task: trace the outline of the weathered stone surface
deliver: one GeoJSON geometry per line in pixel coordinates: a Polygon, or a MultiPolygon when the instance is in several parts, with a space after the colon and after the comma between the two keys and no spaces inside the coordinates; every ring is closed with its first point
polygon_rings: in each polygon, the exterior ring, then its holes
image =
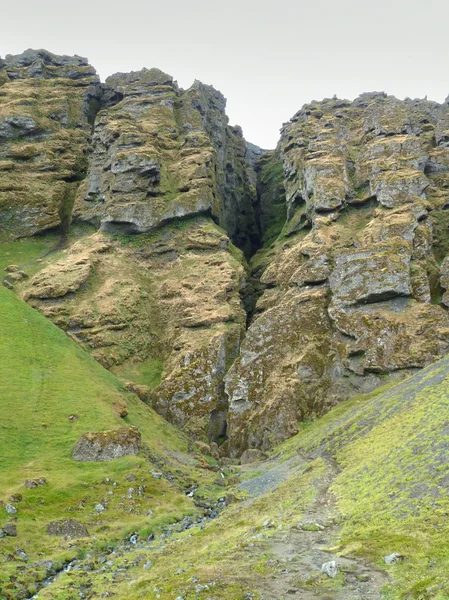
{"type": "Polygon", "coordinates": [[[46,299],[50,299],[62,297],[79,290],[81,286],[87,282],[92,269],[92,263],[87,256],[77,255],[64,262],[59,262],[45,269],[32,279],[31,285],[25,296],[26,301],[32,298],[46,299]]]}
{"type": "Polygon", "coordinates": [[[386,243],[379,243],[375,249],[350,251],[334,257],[335,265],[329,280],[333,306],[366,304],[401,296],[410,296],[411,292],[410,281],[410,269],[411,247],[406,243],[393,245],[386,243]]]}
{"type": "Polygon", "coordinates": [[[38,478],[30,480],[25,480],[24,484],[23,484],[25,488],[32,489],[41,486],[47,485],[47,482],[45,478],[41,477],[38,478]]]}
{"type": "Polygon", "coordinates": [[[3,531],[6,536],[12,537],[16,537],[17,535],[17,527],[15,523],[6,523],[2,528],[3,531]]]}
{"type": "Polygon", "coordinates": [[[0,89],[0,238],[11,238],[29,235],[58,226],[65,232],[69,225],[72,206],[79,180],[83,178],[86,167],[86,153],[92,120],[101,94],[99,80],[93,68],[81,57],[57,56],[43,50],[29,50],[18,56],[8,55],[4,61],[4,72],[7,78],[0,89]]]}
{"type": "Polygon", "coordinates": [[[75,519],[70,519],[67,518],[56,521],[49,522],[46,528],[48,534],[55,536],[68,536],[71,538],[88,537],[89,533],[85,525],[75,519]]]}
{"type": "Polygon", "coordinates": [[[84,462],[92,461],[99,462],[104,462],[127,456],[137,455],[139,451],[141,437],[140,433],[136,427],[132,426],[130,427],[124,427],[117,430],[112,430],[100,432],[89,432],[82,435],[77,442],[72,452],[72,458],[77,461],[84,462]]]}
{"type": "Polygon", "coordinates": [[[449,252],[443,208],[449,200],[446,183],[449,172],[443,132],[449,107],[426,101],[399,101],[384,94],[368,94],[351,102],[334,99],[307,105],[284,127],[278,151],[283,158],[288,219],[280,239],[253,259],[254,268],[264,271],[260,281],[266,288],[256,305],[255,314],[238,358],[226,377],[226,390],[229,396],[229,446],[234,457],[250,446],[264,450],[297,431],[297,422],[308,416],[319,415],[335,403],[354,394],[372,390],[389,378],[397,378],[428,364],[449,349],[449,315],[439,303],[442,289],[449,289],[446,260],[438,268],[438,262],[449,252]],[[439,137],[435,148],[434,135],[439,137]]]}
{"type": "Polygon", "coordinates": [[[128,381],[127,388],[175,423],[198,435],[215,439],[224,436],[226,405],[222,381],[223,375],[237,354],[246,319],[240,296],[245,279],[243,260],[236,250],[234,258],[227,235],[203,216],[181,228],[165,227],[148,237],[141,237],[138,246],[121,244],[100,233],[88,236],[64,250],[60,259],[24,284],[23,293],[30,303],[50,318],[74,339],[89,349],[93,356],[106,367],[129,380],[131,373],[145,372],[145,365],[156,359],[162,381],[158,387],[142,375],[137,375],[139,383],[128,381]],[[84,265],[86,280],[80,278],[79,264],[84,265]]]}
{"type": "Polygon", "coordinates": [[[326,360],[330,352],[330,325],[326,310],[326,290],[313,289],[299,292],[291,291],[278,303],[264,312],[254,320],[241,347],[240,355],[225,377],[226,391],[229,397],[229,432],[232,454],[236,455],[247,447],[267,449],[276,442],[297,432],[297,425],[301,415],[309,414],[320,401],[325,402],[326,389],[331,386],[332,371],[340,366],[326,360]]]}
{"type": "Polygon", "coordinates": [[[331,578],[335,578],[337,576],[338,572],[338,567],[336,563],[336,561],[331,561],[324,563],[321,568],[321,571],[331,578]]]}
{"type": "Polygon", "coordinates": [[[173,78],[156,69],[144,70],[127,74],[117,74],[108,78],[104,87],[103,109],[97,116],[92,142],[93,148],[87,180],[82,185],[76,202],[74,214],[97,225],[105,232],[120,233],[139,233],[146,232],[171,220],[208,213],[217,218],[233,240],[245,245],[250,251],[252,242],[245,223],[239,221],[253,219],[253,235],[258,234],[253,211],[254,190],[249,179],[251,170],[246,159],[247,149],[240,129],[229,127],[225,111],[226,102],[223,96],[211,87],[197,82],[186,92],[180,91],[173,78]]]}
{"type": "Polygon", "coordinates": [[[445,290],[442,298],[442,302],[449,307],[449,255],[443,261],[440,268],[440,279],[441,287],[445,290]]]}

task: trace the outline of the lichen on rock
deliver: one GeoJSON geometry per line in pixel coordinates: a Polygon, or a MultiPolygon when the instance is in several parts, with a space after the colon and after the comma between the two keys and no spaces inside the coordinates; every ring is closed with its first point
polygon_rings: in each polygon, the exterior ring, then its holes
{"type": "Polygon", "coordinates": [[[304,106],[283,129],[277,151],[283,159],[288,220],[276,242],[252,261],[263,268],[261,283],[266,289],[260,297],[240,355],[226,377],[226,389],[230,399],[229,428],[231,454],[238,455],[245,447],[267,449],[296,432],[301,419],[317,417],[336,403],[359,392],[368,392],[389,379],[400,377],[435,360],[449,349],[449,315],[439,303],[439,286],[448,289],[446,260],[439,271],[438,262],[445,246],[440,233],[444,219],[441,209],[449,200],[445,183],[449,168],[443,131],[448,119],[448,106],[425,101],[401,101],[383,94],[364,94],[352,102],[333,98],[304,106]]]}
{"type": "Polygon", "coordinates": [[[82,435],[78,440],[72,452],[72,458],[77,461],[82,462],[105,462],[126,456],[134,456],[138,454],[141,443],[141,434],[135,426],[130,426],[114,430],[95,432],[89,432],[82,435]]]}
{"type": "Polygon", "coordinates": [[[78,57],[58,56],[43,50],[28,50],[22,54],[15,56],[7,55],[4,61],[4,72],[7,78],[0,90],[0,238],[12,238],[30,235],[57,227],[67,230],[78,183],[83,177],[87,166],[86,153],[92,121],[101,93],[99,79],[85,58],[78,57]]]}

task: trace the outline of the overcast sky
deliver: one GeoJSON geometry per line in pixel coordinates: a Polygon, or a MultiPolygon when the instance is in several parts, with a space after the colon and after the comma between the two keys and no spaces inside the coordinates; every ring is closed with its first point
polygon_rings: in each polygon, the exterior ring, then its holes
{"type": "Polygon", "coordinates": [[[173,75],[182,87],[188,88],[195,78],[215,86],[227,97],[231,124],[241,124],[247,139],[265,148],[275,147],[281,127],[304,103],[335,95],[352,99],[363,91],[386,91],[399,97],[425,97],[441,102],[449,95],[449,0],[271,0],[159,0],[75,0],[21,0],[2,8],[1,22],[0,55],[17,54],[28,48],[44,48],[58,54],[76,54],[87,56],[103,80],[112,73],[155,66],[173,75]]]}

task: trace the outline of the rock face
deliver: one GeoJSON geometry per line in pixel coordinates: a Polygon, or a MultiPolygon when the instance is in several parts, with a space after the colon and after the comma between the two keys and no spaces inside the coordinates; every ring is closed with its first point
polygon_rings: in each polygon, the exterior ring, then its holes
{"type": "Polygon", "coordinates": [[[156,69],[144,69],[138,72],[113,75],[107,79],[103,89],[103,108],[97,116],[92,142],[93,148],[88,176],[79,193],[74,214],[93,223],[103,231],[113,233],[144,233],[175,219],[207,214],[218,220],[236,243],[250,252],[257,232],[252,204],[254,193],[250,182],[245,159],[246,147],[241,130],[229,127],[225,111],[226,102],[223,96],[211,87],[196,81],[188,91],[180,90],[172,77],[156,69]],[[247,226],[248,219],[252,221],[252,228],[247,226]]]}
{"type": "Polygon", "coordinates": [[[126,456],[133,456],[138,454],[140,446],[141,438],[140,433],[136,427],[133,426],[129,427],[124,427],[117,430],[113,430],[100,432],[89,432],[82,435],[77,442],[72,453],[72,458],[77,461],[84,462],[105,462],[126,456]]]}
{"type": "Polygon", "coordinates": [[[244,333],[246,317],[239,294],[246,282],[241,253],[231,247],[228,237],[207,218],[201,217],[178,228],[167,226],[148,236],[140,236],[138,246],[106,237],[101,233],[87,236],[63,251],[60,258],[28,281],[24,289],[24,297],[88,350],[102,365],[127,379],[132,375],[142,384],[149,369],[157,371],[155,380],[141,396],[166,418],[196,435],[219,437],[223,435],[223,414],[227,409],[223,386],[223,375],[238,353],[240,340],[244,333]]]}
{"type": "Polygon", "coordinates": [[[101,89],[98,78],[86,59],[79,57],[57,56],[44,50],[29,50],[18,56],[7,55],[0,65],[0,239],[30,235],[59,226],[66,232],[70,222],[71,212],[79,182],[85,175],[87,165],[86,154],[91,127],[101,89]]]}
{"type": "MultiPolygon", "coordinates": [[[[266,151],[246,142],[239,127],[229,127],[223,94],[197,81],[187,90],[180,89],[172,77],[155,68],[112,75],[102,85],[85,59],[30,50],[19,56],[7,56],[0,66],[0,238],[26,236],[58,226],[65,235],[71,223],[82,231],[66,241],[55,257],[45,258],[40,271],[27,280],[20,264],[6,275],[4,285],[13,288],[134,389],[163,416],[196,438],[227,444],[222,450],[238,457],[247,448],[264,450],[298,431],[299,421],[320,415],[342,399],[374,388],[428,364],[449,349],[449,236],[449,106],[421,100],[400,101],[382,93],[364,94],[352,102],[335,98],[305,105],[282,130],[281,141],[275,151],[266,151]]],[[[127,404],[117,403],[116,412],[125,417],[127,404]]]]}
{"type": "Polygon", "coordinates": [[[333,404],[356,393],[368,391],[385,382],[429,363],[449,348],[449,321],[447,311],[439,304],[443,288],[448,289],[446,260],[441,266],[441,282],[439,264],[447,252],[447,222],[443,211],[449,202],[448,106],[425,101],[400,101],[382,94],[364,94],[352,103],[335,99],[306,105],[283,129],[278,151],[283,159],[288,220],[275,245],[255,261],[265,269],[262,280],[267,289],[258,301],[255,316],[242,345],[241,353],[226,377],[226,390],[230,400],[229,430],[231,451],[237,455],[247,447],[266,449],[298,431],[298,421],[324,413],[333,404]]]}
{"type": "MultiPolygon", "coordinates": [[[[59,85],[67,95],[67,77],[72,64],[80,109],[74,132],[68,131],[67,138],[74,153],[81,152],[83,163],[70,181],[70,199],[64,202],[64,228],[71,222],[88,222],[100,231],[68,246],[57,261],[52,261],[23,288],[23,297],[66,331],[106,367],[129,379],[129,373],[154,371],[152,388],[165,375],[152,400],[153,406],[173,422],[196,435],[224,438],[227,405],[222,378],[237,353],[247,318],[239,295],[245,291],[244,258],[230,243],[230,238],[249,256],[258,246],[259,228],[255,214],[255,157],[264,153],[255,146],[247,147],[240,128],[228,126],[224,96],[211,87],[196,81],[188,91],[180,90],[172,77],[156,69],[113,75],[103,84],[75,76],[78,68],[87,75],[84,59],[53,56],[43,51],[28,51],[21,57],[7,57],[5,65],[19,65],[20,73],[3,86],[8,102],[15,92],[26,95],[17,85],[59,85]],[[27,64],[38,59],[49,65],[38,78],[27,64]],[[141,234],[137,244],[122,244],[133,234],[141,234]]],[[[0,206],[0,216],[6,215],[8,235],[28,235],[59,224],[50,193],[46,193],[46,205],[39,208],[39,220],[52,212],[52,218],[44,223],[30,216],[30,228],[22,217],[16,225],[0,206]]],[[[24,180],[33,181],[32,163],[22,163],[24,180]]],[[[34,120],[38,109],[32,104],[26,117],[34,120]]],[[[146,378],[138,376],[137,384],[147,384],[146,378]]],[[[16,199],[14,211],[21,210],[16,199]]],[[[7,280],[4,285],[17,285],[7,280]]]]}

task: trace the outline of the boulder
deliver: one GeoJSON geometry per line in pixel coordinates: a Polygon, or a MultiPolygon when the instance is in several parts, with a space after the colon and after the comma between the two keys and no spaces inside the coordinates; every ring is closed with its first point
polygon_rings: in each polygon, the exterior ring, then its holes
{"type": "Polygon", "coordinates": [[[47,482],[45,478],[41,477],[38,478],[30,480],[25,480],[24,485],[24,487],[30,489],[35,488],[41,486],[47,485],[47,482]]]}
{"type": "Polygon", "coordinates": [[[337,576],[338,572],[338,567],[336,563],[336,561],[331,561],[324,563],[321,568],[321,571],[331,578],[335,578],[337,576]]]}
{"type": "Polygon", "coordinates": [[[78,520],[65,518],[60,520],[49,522],[46,529],[49,535],[58,536],[68,536],[72,538],[84,537],[88,537],[89,535],[88,531],[85,525],[81,523],[78,520]]]}
{"type": "Polygon", "coordinates": [[[127,456],[132,456],[138,454],[141,442],[141,435],[136,427],[130,426],[114,430],[95,432],[88,432],[82,435],[77,442],[72,452],[72,458],[77,461],[84,462],[92,461],[97,462],[104,462],[127,456]]]}
{"type": "Polygon", "coordinates": [[[11,537],[16,537],[17,535],[17,528],[16,524],[12,523],[6,523],[3,527],[2,529],[5,535],[11,537]]]}
{"type": "Polygon", "coordinates": [[[401,561],[404,559],[404,556],[397,552],[394,552],[389,555],[385,555],[383,559],[386,565],[391,565],[401,561]]]}

